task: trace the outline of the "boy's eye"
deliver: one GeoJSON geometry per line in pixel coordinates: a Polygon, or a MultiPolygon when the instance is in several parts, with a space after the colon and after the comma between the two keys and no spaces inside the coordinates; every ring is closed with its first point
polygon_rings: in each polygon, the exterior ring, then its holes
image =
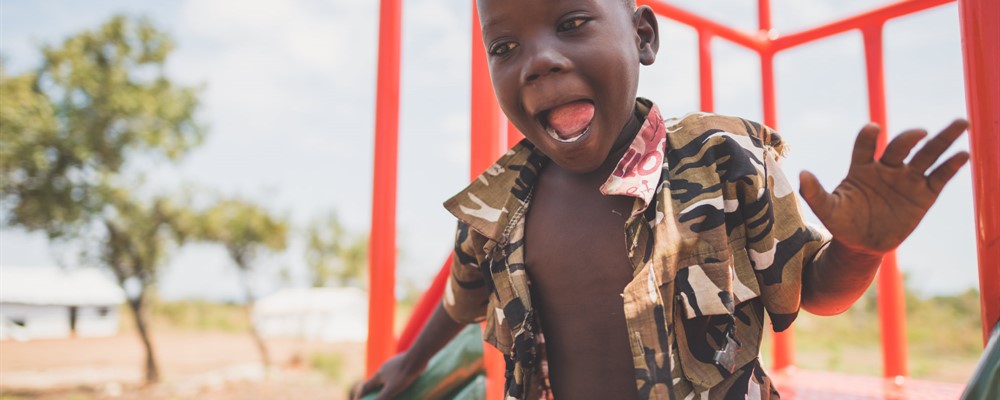
{"type": "Polygon", "coordinates": [[[502,55],[512,50],[517,47],[517,42],[502,42],[493,45],[490,49],[490,54],[497,56],[502,55]]]}
{"type": "Polygon", "coordinates": [[[578,28],[584,24],[589,20],[581,17],[573,18],[562,22],[558,25],[559,31],[569,31],[578,28]]]}

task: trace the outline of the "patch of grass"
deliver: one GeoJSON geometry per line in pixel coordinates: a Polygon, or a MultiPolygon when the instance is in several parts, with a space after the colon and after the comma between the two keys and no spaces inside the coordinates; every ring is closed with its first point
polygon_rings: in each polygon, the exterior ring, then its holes
{"type": "Polygon", "coordinates": [[[52,400],[89,400],[93,398],[93,396],[83,393],[57,393],[46,394],[42,393],[8,394],[0,394],[0,400],[25,400],[29,399],[52,400]]]}
{"type": "MultiPolygon", "coordinates": [[[[909,372],[913,378],[954,382],[966,382],[983,350],[981,334],[980,308],[978,291],[971,289],[963,293],[951,296],[920,297],[912,293],[906,293],[906,306],[909,372]]],[[[851,309],[837,316],[821,317],[801,312],[795,323],[795,349],[797,366],[803,369],[824,370],[878,376],[882,374],[882,356],[879,320],[874,286],[851,309]]],[[[762,346],[762,357],[769,365],[773,356],[770,335],[767,331],[762,346]]]]}
{"type": "Polygon", "coordinates": [[[312,353],[310,360],[310,366],[311,368],[320,372],[329,380],[339,383],[342,377],[345,360],[343,355],[339,353],[323,352],[312,353]]]}
{"type": "Polygon", "coordinates": [[[249,322],[242,305],[192,300],[187,301],[165,302],[155,302],[151,308],[151,313],[157,325],[182,330],[205,331],[244,332],[249,331],[249,322]]]}

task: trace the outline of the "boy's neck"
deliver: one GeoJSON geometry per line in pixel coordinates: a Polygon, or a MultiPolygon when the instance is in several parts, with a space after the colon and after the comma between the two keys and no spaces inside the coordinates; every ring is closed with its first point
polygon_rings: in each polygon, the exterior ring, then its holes
{"type": "Polygon", "coordinates": [[[643,110],[637,103],[632,112],[628,120],[619,135],[602,167],[608,165],[612,168],[614,168],[631,145],[639,131],[642,127],[649,110],[643,110]]]}
{"type": "Polygon", "coordinates": [[[620,133],[608,155],[600,167],[593,171],[584,173],[576,173],[560,168],[556,163],[551,163],[550,167],[556,167],[564,173],[579,178],[587,179],[592,178],[598,180],[600,184],[606,180],[631,145],[644,123],[646,116],[643,111],[649,112],[636,106],[630,116],[620,133]]]}

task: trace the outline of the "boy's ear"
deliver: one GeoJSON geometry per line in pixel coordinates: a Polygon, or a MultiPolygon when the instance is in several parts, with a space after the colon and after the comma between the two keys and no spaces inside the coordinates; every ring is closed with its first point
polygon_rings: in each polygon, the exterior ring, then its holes
{"type": "Polygon", "coordinates": [[[659,45],[659,39],[658,22],[652,9],[648,6],[640,6],[636,10],[633,16],[640,63],[643,65],[651,65],[655,60],[659,45]]]}

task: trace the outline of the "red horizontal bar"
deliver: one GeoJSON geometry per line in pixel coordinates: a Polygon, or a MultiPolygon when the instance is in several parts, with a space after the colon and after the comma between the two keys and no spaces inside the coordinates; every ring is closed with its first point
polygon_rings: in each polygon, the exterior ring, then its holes
{"type": "Polygon", "coordinates": [[[890,19],[955,1],[956,0],[904,0],[814,28],[775,38],[769,44],[771,49],[775,52],[834,35],[865,26],[881,24],[890,19]]]}
{"type": "MultiPolygon", "coordinates": [[[[707,32],[758,52],[769,52],[773,53],[868,25],[883,23],[887,20],[956,1],[957,0],[904,0],[814,28],[773,38],[776,32],[766,29],[753,34],[734,29],[660,0],[638,0],[639,5],[648,5],[658,15],[692,27],[701,32],[707,32]]],[[[770,17],[761,18],[761,23],[770,22],[770,17]]],[[[762,4],[759,10],[765,10],[762,4]]]]}
{"type": "Polygon", "coordinates": [[[666,18],[671,19],[695,28],[701,32],[707,31],[717,36],[743,46],[757,51],[761,51],[767,46],[765,36],[746,33],[692,13],[676,6],[666,3],[661,0],[638,0],[639,5],[648,5],[657,14],[666,18]]]}

